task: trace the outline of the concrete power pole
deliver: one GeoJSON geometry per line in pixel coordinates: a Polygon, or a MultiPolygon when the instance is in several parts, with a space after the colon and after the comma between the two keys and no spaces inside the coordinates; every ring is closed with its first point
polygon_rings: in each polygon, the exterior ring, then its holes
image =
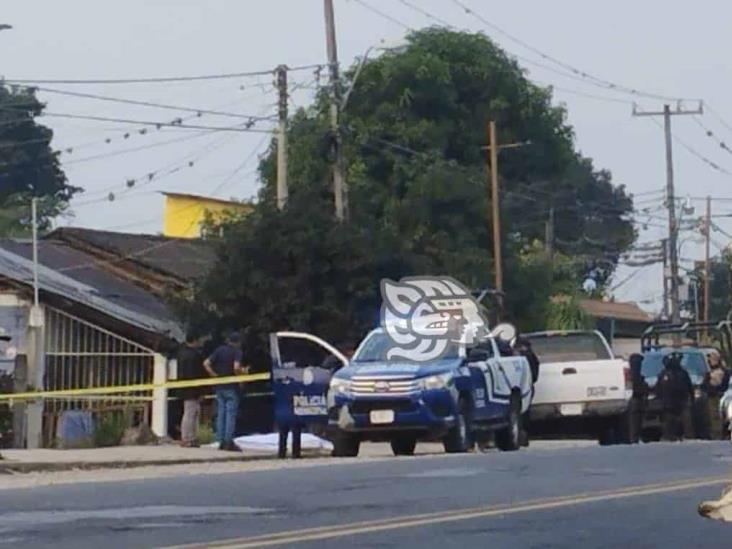
{"type": "Polygon", "coordinates": [[[287,128],[288,106],[287,67],[283,65],[279,65],[276,70],[276,80],[279,97],[278,108],[277,156],[277,205],[278,209],[282,210],[287,202],[288,196],[287,165],[287,128]]]}
{"type": "Polygon", "coordinates": [[[333,187],[336,216],[338,220],[345,220],[348,216],[348,196],[344,165],[342,154],[342,142],[339,121],[339,106],[340,102],[339,73],[333,0],[324,0],[324,4],[326,35],[326,43],[329,67],[331,94],[330,110],[331,140],[331,151],[333,162],[333,187]]]}
{"type": "Polygon", "coordinates": [[[668,239],[662,239],[663,252],[662,256],[663,260],[663,303],[662,316],[664,320],[667,320],[669,316],[669,289],[668,284],[669,280],[668,271],[668,239]]]}
{"type": "Polygon", "coordinates": [[[710,320],[710,291],[711,275],[710,252],[711,224],[711,197],[707,195],[706,204],[706,214],[704,227],[705,231],[705,252],[704,275],[704,321],[707,322],[710,320]]]}
{"type": "Polygon", "coordinates": [[[676,214],[672,149],[671,116],[676,115],[691,115],[704,114],[701,102],[696,110],[684,110],[680,104],[673,112],[668,104],[664,105],[664,109],[660,112],[638,111],[634,104],[633,116],[664,116],[664,126],[667,182],[666,196],[669,224],[668,251],[670,270],[670,287],[671,319],[672,323],[680,323],[679,271],[678,258],[678,226],[676,214]]]}

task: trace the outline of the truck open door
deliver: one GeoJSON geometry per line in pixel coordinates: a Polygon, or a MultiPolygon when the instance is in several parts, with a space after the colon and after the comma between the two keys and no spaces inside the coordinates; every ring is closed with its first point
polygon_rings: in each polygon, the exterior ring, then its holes
{"type": "Polygon", "coordinates": [[[285,457],[288,433],[293,433],[293,457],[300,457],[299,436],[304,428],[323,433],[328,422],[327,393],[332,375],[342,367],[348,364],[348,360],[338,349],[314,335],[302,332],[282,331],[270,334],[270,350],[272,361],[272,384],[274,395],[275,419],[280,436],[279,449],[279,457],[285,457]]]}

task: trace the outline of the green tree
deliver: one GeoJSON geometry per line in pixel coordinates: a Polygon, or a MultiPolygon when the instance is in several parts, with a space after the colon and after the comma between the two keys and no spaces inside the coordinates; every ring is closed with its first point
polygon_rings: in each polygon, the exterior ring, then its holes
{"type": "Polygon", "coordinates": [[[32,197],[39,197],[39,224],[42,229],[48,228],[52,219],[64,210],[74,193],[81,190],[69,185],[60,165],[57,152],[53,151],[50,145],[53,133],[50,129],[36,122],[36,117],[40,116],[45,106],[37,98],[33,89],[1,86],[0,91],[0,177],[0,235],[12,235],[26,232],[30,222],[30,202],[32,197]]]}
{"type": "MultiPolygon", "coordinates": [[[[316,331],[331,338],[350,337],[377,321],[379,278],[412,274],[450,275],[473,287],[485,287],[492,282],[490,220],[485,164],[486,121],[497,120],[501,142],[531,142],[528,146],[500,152],[507,314],[523,328],[540,328],[545,324],[549,297],[557,292],[575,293],[587,272],[602,265],[608,277],[620,253],[634,240],[632,225],[623,217],[633,206],[623,188],[613,185],[609,172],[598,170],[574,149],[573,135],[564,108],[551,105],[551,91],[529,83],[522,69],[486,36],[433,28],[409,34],[406,46],[364,64],[343,115],[344,139],[351,217],[347,224],[334,223],[330,170],[327,98],[323,92],[309,108],[299,110],[288,123],[290,200],[283,213],[274,208],[275,170],[274,146],[259,167],[264,185],[255,214],[226,226],[220,262],[198,295],[202,311],[215,307],[217,318],[248,325],[259,334],[285,326],[316,331]],[[550,208],[556,209],[556,256],[552,262],[540,244],[550,208]]],[[[346,71],[346,85],[352,85],[356,70],[346,71]]]]}

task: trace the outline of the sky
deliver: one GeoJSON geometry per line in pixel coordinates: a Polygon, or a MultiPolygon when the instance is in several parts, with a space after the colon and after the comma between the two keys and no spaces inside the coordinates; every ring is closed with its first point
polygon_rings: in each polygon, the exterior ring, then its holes
{"type": "MultiPolygon", "coordinates": [[[[732,153],[719,146],[719,141],[732,143],[732,72],[729,68],[729,24],[732,6],[717,0],[703,0],[683,5],[661,0],[598,2],[576,0],[528,1],[460,0],[492,26],[465,12],[451,0],[334,0],[340,62],[346,67],[371,46],[398,46],[408,30],[436,24],[409,3],[457,28],[484,32],[520,61],[531,81],[554,86],[555,102],[565,104],[576,135],[576,147],[636,196],[636,218],[640,242],[657,242],[667,229],[662,200],[666,174],[661,119],[632,117],[633,101],[644,110],[662,110],[664,100],[619,92],[554,63],[541,53],[607,82],[668,97],[704,99],[706,111],[702,117],[678,116],[673,119],[676,196],[689,197],[688,220],[703,215],[705,195],[712,195],[715,230],[712,236],[712,253],[728,244],[732,218],[722,217],[732,211],[732,153]]],[[[269,143],[272,119],[259,119],[250,132],[221,132],[70,118],[79,115],[147,122],[169,122],[181,116],[187,124],[209,127],[231,126],[247,120],[240,115],[268,117],[276,115],[276,94],[270,74],[256,76],[170,83],[106,84],[39,83],[39,87],[238,114],[240,118],[101,101],[41,91],[49,115],[40,120],[55,131],[52,147],[62,151],[62,164],[70,183],[86,190],[72,202],[71,215],[57,224],[109,230],[156,233],[162,229],[163,190],[240,199],[254,198],[258,189],[256,165],[269,143]]],[[[121,3],[92,0],[3,0],[0,21],[15,28],[0,32],[0,73],[8,80],[69,80],[122,79],[265,72],[282,63],[292,67],[310,67],[326,62],[322,0],[127,0],[121,3]]],[[[614,277],[616,299],[636,300],[649,310],[659,310],[662,275],[660,265],[639,269],[621,266],[614,277]]],[[[313,67],[290,72],[291,109],[308,104],[320,80],[313,67]]],[[[683,266],[704,256],[698,231],[681,234],[683,266]]]]}

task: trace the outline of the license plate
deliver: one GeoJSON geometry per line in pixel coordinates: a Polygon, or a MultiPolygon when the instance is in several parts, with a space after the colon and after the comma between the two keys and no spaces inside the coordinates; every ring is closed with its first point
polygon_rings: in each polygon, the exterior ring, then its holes
{"type": "Polygon", "coordinates": [[[562,404],[560,407],[560,413],[564,416],[572,416],[581,415],[583,412],[583,404],[562,404]]]}
{"type": "Polygon", "coordinates": [[[394,422],[394,410],[372,410],[370,413],[370,422],[373,424],[388,424],[394,422]]]}
{"type": "Polygon", "coordinates": [[[607,387],[603,386],[598,386],[594,387],[587,387],[587,398],[598,397],[603,397],[607,395],[607,387]]]}

